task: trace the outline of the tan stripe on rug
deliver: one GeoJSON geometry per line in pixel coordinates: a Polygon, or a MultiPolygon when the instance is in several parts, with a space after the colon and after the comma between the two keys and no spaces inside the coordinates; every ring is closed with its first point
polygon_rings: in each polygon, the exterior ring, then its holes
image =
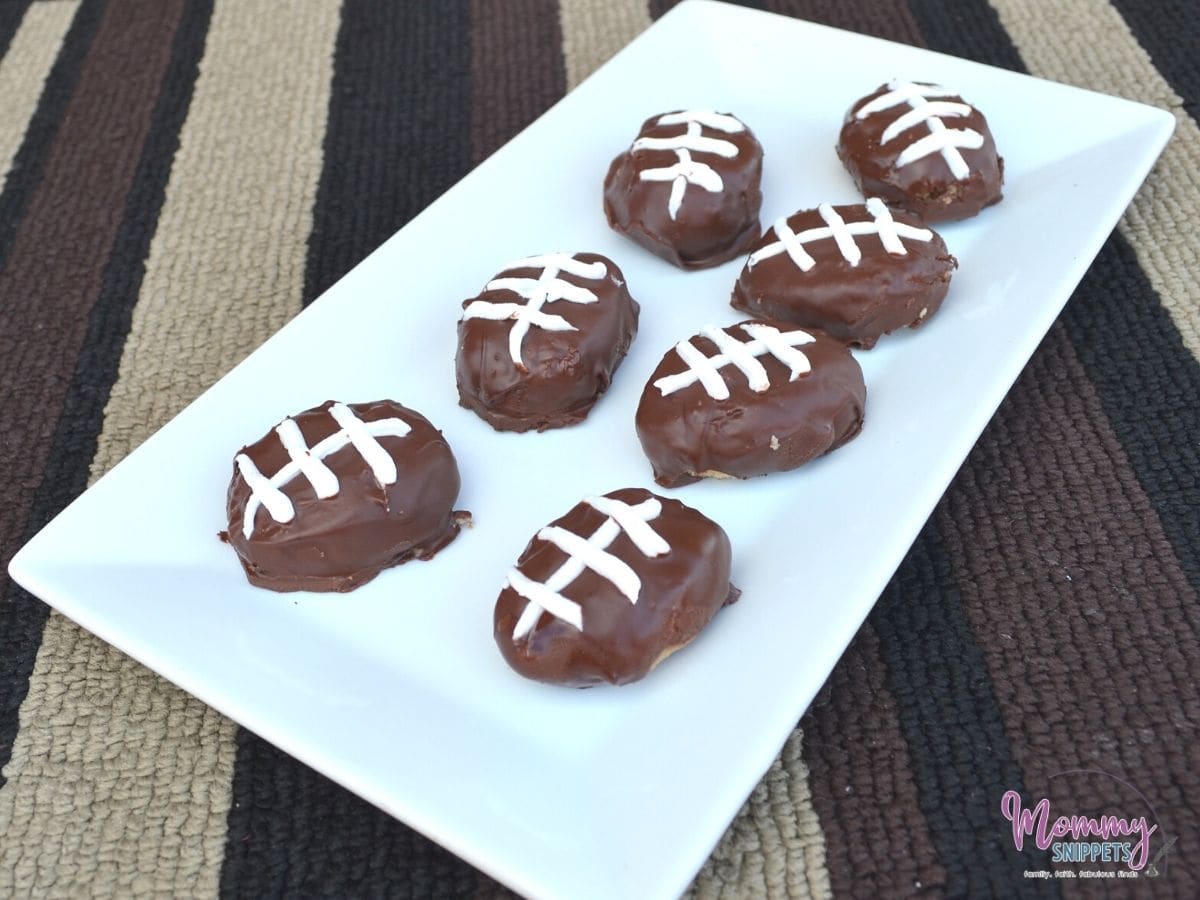
{"type": "Polygon", "coordinates": [[[43,90],[44,84],[79,5],[79,0],[68,0],[60,3],[34,3],[26,12],[0,64],[0,122],[5,124],[0,130],[0,189],[7,176],[43,90]]]}
{"type": "Polygon", "coordinates": [[[802,755],[802,732],[798,727],[789,738],[781,753],[750,797],[696,878],[688,894],[694,900],[734,900],[747,897],[825,898],[833,896],[826,865],[824,836],[813,805],[808,783],[808,770],[802,755]]]}
{"type": "Polygon", "coordinates": [[[990,0],[1032,74],[1144,102],[1171,111],[1178,121],[1175,135],[1118,226],[1137,254],[1138,260],[1193,355],[1200,358],[1200,281],[1194,275],[1200,268],[1200,231],[1195,228],[1195,211],[1200,204],[1200,126],[1184,111],[1182,101],[1160,74],[1117,10],[1105,0],[1065,0],[1053,4],[1036,0],[990,0]]]}
{"type": "MultiPolygon", "coordinates": [[[[340,4],[335,0],[299,4],[283,16],[271,0],[217,0],[202,65],[177,153],[116,384],[113,389],[92,471],[98,477],[299,310],[311,213],[319,176],[340,4]]],[[[7,773],[11,780],[0,796],[0,818],[26,849],[37,844],[36,870],[20,876],[25,887],[65,895],[213,896],[217,893],[234,759],[234,724],[56,614],[47,624],[7,773]]],[[[6,870],[12,840],[0,841],[0,871],[6,870]]]]}
{"type": "Polygon", "coordinates": [[[201,72],[173,167],[165,201],[92,470],[94,476],[108,469],[300,311],[306,250],[320,169],[340,3],[334,0],[307,3],[283,16],[270,0],[222,0],[216,4],[201,72]]]}
{"type": "Polygon", "coordinates": [[[567,91],[571,90],[652,23],[646,0],[560,0],[559,7],[566,75],[567,91]]]}

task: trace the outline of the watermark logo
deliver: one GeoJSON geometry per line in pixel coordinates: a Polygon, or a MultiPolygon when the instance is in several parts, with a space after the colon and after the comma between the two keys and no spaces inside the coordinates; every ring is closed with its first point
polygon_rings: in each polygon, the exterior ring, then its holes
{"type": "Polygon", "coordinates": [[[1049,852],[1051,864],[1115,865],[1116,869],[1061,869],[1054,871],[1026,871],[1026,878],[1066,878],[1087,877],[1122,878],[1155,877],[1160,874],[1159,865],[1173,842],[1160,833],[1156,815],[1146,798],[1130,784],[1101,770],[1075,770],[1050,776],[1075,775],[1103,776],[1120,783],[1144,803],[1150,815],[1081,815],[1052,808],[1048,797],[1029,804],[1016,790],[1005,791],[1000,802],[1000,812],[1010,824],[1014,849],[1022,851],[1028,839],[1041,851],[1049,852]],[[1156,834],[1162,847],[1151,857],[1153,839],[1156,834]]]}
{"type": "Polygon", "coordinates": [[[1141,871],[1149,861],[1150,837],[1157,829],[1157,825],[1150,825],[1144,816],[1128,819],[1116,816],[1060,816],[1051,820],[1049,799],[1041,799],[1032,810],[1023,806],[1021,796],[1015,791],[1008,791],[1002,796],[1001,813],[1011,822],[1014,845],[1017,850],[1023,849],[1025,837],[1033,837],[1039,850],[1051,850],[1051,862],[1124,862],[1132,871],[1141,871]]]}

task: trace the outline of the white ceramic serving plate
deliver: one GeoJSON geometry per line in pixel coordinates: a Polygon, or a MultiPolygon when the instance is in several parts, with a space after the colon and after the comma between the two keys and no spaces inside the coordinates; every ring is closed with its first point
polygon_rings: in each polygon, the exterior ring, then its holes
{"type": "Polygon", "coordinates": [[[544,897],[670,897],[685,889],[832,669],[981,431],[1127,205],[1172,131],[1174,119],[1163,111],[916,49],[757,12],[693,0],[680,6],[419,216],[63,512],[12,560],[12,577],[52,606],[193,694],[523,893],[544,897]],[[705,483],[671,492],[723,524],[731,536],[741,602],[721,612],[694,645],[634,686],[576,691],[527,682],[509,671],[491,640],[492,607],[504,574],[534,532],[583,496],[629,485],[654,486],[633,429],[633,412],[646,377],[669,346],[704,325],[742,319],[726,302],[741,261],[700,273],[681,273],[610,231],[601,212],[600,184],[609,162],[653,112],[692,106],[734,111],[754,128],[766,149],[764,223],[800,207],[858,199],[833,150],[844,111],[855,99],[896,76],[951,84],[986,113],[1006,162],[1005,201],[973,220],[940,229],[961,264],[944,309],[918,332],[893,335],[861,358],[869,388],[866,427],[852,444],[796,472],[740,483],[705,483]],[[432,562],[405,564],[351,595],[280,595],[248,586],[232,551],[218,541],[233,453],[287,415],[328,399],[398,398],[444,429],[464,474],[460,504],[477,523],[432,562]],[[556,248],[596,250],[617,260],[642,306],[641,331],[610,392],[584,425],[541,435],[499,435],[457,404],[452,366],[460,304],[509,259],[556,248]]]}

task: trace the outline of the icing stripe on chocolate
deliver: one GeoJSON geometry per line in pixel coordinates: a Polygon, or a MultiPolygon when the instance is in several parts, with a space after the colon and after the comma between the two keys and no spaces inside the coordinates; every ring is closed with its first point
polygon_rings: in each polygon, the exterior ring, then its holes
{"type": "Polygon", "coordinates": [[[404,437],[412,430],[408,423],[396,417],[362,422],[346,404],[334,403],[328,411],[341,428],[309,449],[297,423],[290,418],[284,420],[275,430],[291,460],[268,479],[244,452],[236,457],[236,463],[252,494],[246,504],[243,522],[243,534],[248,540],[253,533],[255,516],[261,505],[278,523],[290,522],[294,516],[294,506],[281,488],[301,473],[309,480],[318,498],[323,499],[337,495],[339,488],[337,477],[320,461],[347,446],[353,446],[362,456],[379,485],[395,484],[397,473],[394,461],[375,438],[385,436],[404,437]]]}
{"type": "Polygon", "coordinates": [[[832,236],[842,254],[843,258],[853,266],[857,266],[862,256],[861,251],[847,227],[845,222],[829,203],[822,203],[818,208],[819,214],[829,227],[832,236]]]}
{"type": "Polygon", "coordinates": [[[292,419],[286,419],[274,429],[293,463],[298,467],[299,471],[311,484],[318,498],[323,499],[335,496],[339,490],[338,478],[320,459],[312,454],[296,422],[292,419]]]}
{"type": "Polygon", "coordinates": [[[903,236],[924,242],[931,240],[933,236],[932,231],[908,226],[902,226],[895,222],[890,210],[881,199],[874,197],[866,199],[865,207],[873,217],[879,239],[884,248],[891,255],[907,255],[907,251],[902,242],[901,228],[905,228],[903,236]]]}
{"type": "MultiPolygon", "coordinates": [[[[758,394],[764,392],[770,387],[770,381],[765,369],[745,343],[733,337],[720,328],[710,325],[703,328],[701,332],[714,343],[720,351],[720,356],[725,358],[745,375],[751,389],[758,394]]],[[[728,396],[728,389],[722,379],[721,384],[722,399],[728,396]]],[[[703,364],[709,368],[714,365],[705,357],[703,364]]]]}
{"type": "Polygon", "coordinates": [[[747,265],[751,268],[759,262],[786,252],[799,269],[806,272],[815,267],[815,260],[803,249],[806,243],[831,238],[835,240],[844,259],[853,266],[857,266],[863,256],[853,237],[876,234],[887,252],[894,255],[907,255],[901,238],[924,242],[932,240],[934,233],[930,230],[896,222],[887,206],[879,198],[869,198],[865,205],[873,220],[846,223],[829,204],[821,204],[817,209],[827,226],[807,229],[799,233],[793,232],[788,223],[789,217],[781,217],[771,226],[778,240],[761,248],[750,255],[747,265]]]}
{"type": "Polygon", "coordinates": [[[345,404],[335,402],[329,411],[331,416],[341,427],[349,441],[369,465],[376,480],[382,485],[394,484],[398,475],[394,459],[375,439],[374,434],[393,434],[403,436],[411,430],[407,424],[399,420],[382,420],[398,423],[396,432],[379,430],[373,431],[356,416],[345,404]]]}
{"type": "Polygon", "coordinates": [[[964,103],[958,103],[946,101],[927,101],[912,108],[888,125],[880,137],[880,143],[885,144],[908,129],[922,123],[931,116],[940,118],[969,116],[972,110],[970,106],[964,103]]]}
{"type": "Polygon", "coordinates": [[[553,544],[570,556],[576,558],[588,568],[610,581],[631,603],[636,603],[640,589],[640,580],[634,571],[627,563],[575,534],[557,526],[542,528],[537,535],[539,539],[553,544]]]}
{"type": "Polygon", "coordinates": [[[887,85],[888,91],[860,107],[855,114],[856,119],[862,120],[873,114],[887,110],[906,102],[913,108],[891,123],[882,133],[879,143],[887,144],[905,131],[922,123],[926,124],[930,133],[907,146],[897,157],[896,166],[901,167],[935,153],[941,154],[956,179],[965,179],[971,170],[958,149],[977,149],[983,145],[983,135],[973,129],[948,129],[941,118],[970,116],[972,109],[968,104],[942,101],[930,102],[929,98],[957,96],[953,91],[940,86],[894,81],[887,85]]]}
{"type": "Polygon", "coordinates": [[[729,392],[723,378],[717,370],[718,366],[729,362],[723,355],[719,355],[711,360],[703,355],[688,339],[676,344],[675,350],[688,367],[682,378],[678,376],[673,376],[681,382],[676,386],[667,387],[668,383],[674,385],[667,376],[655,382],[664,396],[694,381],[699,381],[709,395],[715,399],[723,400],[728,398],[729,392]]]}
{"type": "Polygon", "coordinates": [[[676,219],[688,185],[692,184],[714,193],[723,190],[724,184],[720,174],[710,166],[693,158],[692,153],[712,153],[727,159],[737,157],[739,150],[735,143],[716,138],[702,136],[702,127],[728,133],[745,132],[745,125],[734,117],[709,111],[689,110],[660,116],[655,124],[661,126],[686,124],[686,133],[671,137],[642,137],[635,140],[630,151],[674,151],[679,159],[673,166],[643,169],[638,174],[641,181],[668,181],[673,183],[667,205],[670,219],[676,219]]]}
{"type": "Polygon", "coordinates": [[[601,496],[590,496],[585,498],[584,502],[600,512],[613,518],[642,554],[649,557],[656,557],[670,552],[670,545],[648,525],[648,519],[642,517],[638,511],[639,507],[633,507],[620,501],[601,496]]]}
{"type": "Polygon", "coordinates": [[[760,394],[770,388],[770,381],[765,369],[755,358],[768,353],[789,368],[789,381],[794,381],[801,375],[811,370],[811,364],[805,355],[795,348],[812,342],[816,339],[806,331],[798,330],[784,333],[771,326],[760,323],[744,323],[740,327],[752,340],[741,342],[715,326],[706,326],[701,332],[716,344],[720,352],[708,358],[688,340],[680,341],[674,349],[689,368],[682,372],[657,379],[654,383],[664,397],[699,381],[709,396],[716,400],[729,399],[729,389],[719,370],[728,365],[734,365],[746,376],[752,390],[760,394]]]}
{"type": "Polygon", "coordinates": [[[930,119],[927,123],[932,133],[912,143],[899,154],[896,161],[896,166],[902,166],[935,153],[942,154],[956,178],[962,179],[968,177],[969,169],[958,148],[977,149],[982,147],[984,140],[982,134],[972,129],[947,129],[939,119],[930,119]]]}
{"type": "Polygon", "coordinates": [[[531,629],[533,624],[542,611],[546,611],[582,631],[582,609],[580,605],[558,593],[559,588],[552,587],[551,582],[539,583],[530,579],[514,567],[508,574],[508,585],[529,601],[513,633],[513,639],[517,640],[531,629]]]}
{"type": "Polygon", "coordinates": [[[519,640],[532,630],[543,612],[547,612],[583,631],[581,604],[561,595],[562,591],[588,568],[609,581],[634,605],[638,601],[641,583],[635,571],[626,563],[605,549],[624,531],[637,549],[647,556],[657,556],[670,551],[670,546],[647,524],[661,514],[661,503],[653,497],[633,506],[609,497],[587,497],[582,501],[608,516],[605,520],[587,539],[556,526],[547,526],[538,532],[536,539],[552,543],[567,554],[567,560],[543,583],[534,581],[515,567],[508,572],[507,585],[529,601],[515,625],[512,640],[519,640]]]}
{"type": "MultiPolygon", "coordinates": [[[[797,344],[791,339],[796,333],[783,334],[773,327],[757,323],[746,323],[741,326],[742,330],[750,336],[754,342],[766,346],[766,351],[789,368],[789,381],[794,381],[801,375],[811,371],[811,364],[807,356],[796,348],[797,344]]],[[[811,343],[811,335],[810,340],[797,343],[811,343]]]]}
{"type": "Polygon", "coordinates": [[[643,137],[636,140],[633,145],[633,150],[657,150],[678,151],[683,150],[699,153],[711,153],[726,158],[734,158],[738,152],[736,145],[730,141],[702,136],[700,123],[689,122],[687,131],[682,135],[661,138],[643,137]]]}
{"type": "MultiPolygon", "coordinates": [[[[266,508],[272,518],[279,522],[290,522],[294,516],[294,508],[289,498],[265,476],[261,472],[249,457],[244,454],[238,454],[235,460],[240,473],[251,491],[254,499],[260,505],[266,508]]],[[[243,527],[243,532],[248,538],[252,532],[253,517],[247,514],[243,527]],[[248,532],[245,522],[249,522],[251,526],[248,532]]]]}
{"type": "Polygon", "coordinates": [[[906,102],[913,106],[917,106],[928,98],[942,98],[956,95],[953,90],[934,84],[919,84],[911,82],[893,81],[887,84],[888,92],[877,97],[860,107],[855,116],[859,120],[906,102]]]}
{"type": "Polygon", "coordinates": [[[706,110],[688,110],[680,112],[665,114],[659,117],[656,124],[663,126],[696,122],[704,127],[728,133],[737,133],[744,132],[746,127],[740,120],[733,116],[706,110]]]}
{"type": "Polygon", "coordinates": [[[556,252],[527,257],[511,262],[504,266],[501,273],[526,268],[545,268],[552,267],[580,278],[595,280],[605,277],[608,268],[599,259],[588,263],[578,259],[572,254],[556,252]]]}
{"type": "Polygon", "coordinates": [[[508,347],[511,360],[521,370],[525,369],[521,352],[523,341],[530,328],[535,325],[549,331],[573,331],[578,329],[562,316],[541,312],[544,304],[561,300],[581,304],[598,303],[598,297],[593,291],[566,281],[558,276],[563,272],[588,280],[599,280],[607,275],[607,266],[599,260],[588,263],[575,259],[574,254],[555,253],[524,258],[508,264],[499,274],[525,268],[542,268],[539,278],[498,277],[485,284],[485,291],[507,290],[525,299],[527,303],[501,302],[479,299],[473,301],[464,309],[464,319],[515,320],[509,332],[508,347]]]}

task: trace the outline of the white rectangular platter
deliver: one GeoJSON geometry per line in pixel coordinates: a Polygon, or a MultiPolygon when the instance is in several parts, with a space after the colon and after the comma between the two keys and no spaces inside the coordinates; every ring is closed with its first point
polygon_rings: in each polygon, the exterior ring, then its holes
{"type": "Polygon", "coordinates": [[[10,567],[16,580],[57,609],[190,692],[525,894],[542,897],[671,897],[685,889],[832,669],[981,431],[1127,205],[1172,131],[1174,119],[1163,111],[904,46],[701,0],[690,0],[671,13],[419,216],[81,497],[20,552],[10,567]],[[599,193],[607,165],[649,114],[693,106],[733,111],[752,126],[766,149],[763,221],[823,202],[854,202],[858,195],[833,150],[844,112],[854,100],[895,76],[952,85],[987,115],[1006,164],[1005,200],[972,220],[940,228],[960,264],[945,306],[922,330],[884,338],[862,361],[869,389],[865,431],[847,447],[796,472],[739,483],[705,483],[671,492],[724,525],[732,539],[741,602],[721,612],[694,645],[634,686],[576,691],[529,683],[508,670],[491,640],[492,606],[505,573],[534,532],[587,494],[654,484],[634,432],[632,415],[645,379],[667,348],[704,326],[743,319],[727,303],[741,260],[705,272],[681,273],[607,229],[599,193]],[[473,511],[476,524],[432,562],[402,565],[352,595],[280,595],[248,586],[233,553],[218,541],[233,453],[287,415],[331,398],[357,402],[387,396],[419,410],[444,431],[459,460],[464,485],[458,506],[473,511]],[[611,390],[584,425],[539,435],[498,434],[457,404],[453,364],[460,305],[508,260],[553,249],[595,250],[617,261],[642,307],[641,331],[611,390]]]}

